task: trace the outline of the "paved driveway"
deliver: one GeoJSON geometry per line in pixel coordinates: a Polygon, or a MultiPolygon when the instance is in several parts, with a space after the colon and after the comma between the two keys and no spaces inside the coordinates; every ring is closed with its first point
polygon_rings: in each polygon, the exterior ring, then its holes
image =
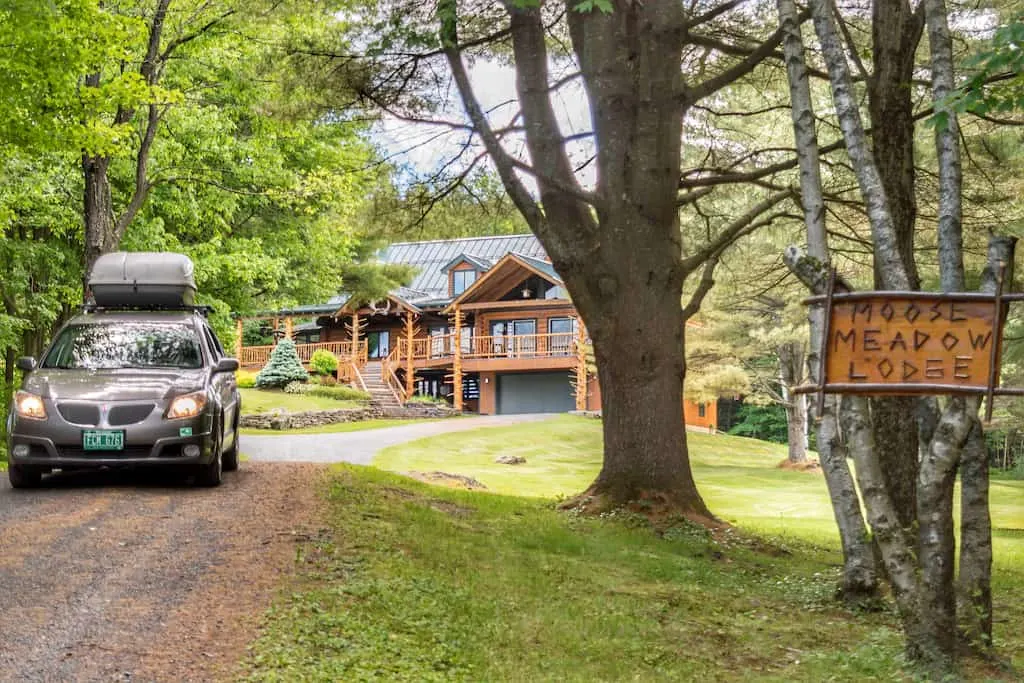
{"type": "Polygon", "coordinates": [[[386,428],[340,433],[319,434],[241,435],[241,453],[253,461],[300,462],[316,463],[347,462],[357,464],[370,464],[377,452],[391,446],[427,437],[491,426],[504,426],[553,418],[550,414],[526,415],[479,416],[420,422],[386,428]]]}

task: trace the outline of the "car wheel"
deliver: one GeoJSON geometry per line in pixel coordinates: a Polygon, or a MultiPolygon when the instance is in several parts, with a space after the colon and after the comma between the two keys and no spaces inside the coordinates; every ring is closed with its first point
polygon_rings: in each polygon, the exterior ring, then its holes
{"type": "Polygon", "coordinates": [[[14,488],[36,488],[41,484],[42,470],[33,467],[14,465],[12,464],[8,466],[8,476],[10,484],[14,488]]]}
{"type": "MultiPolygon", "coordinates": [[[[213,448],[214,456],[209,464],[196,466],[198,467],[195,479],[196,485],[204,487],[215,487],[220,485],[222,481],[222,457],[220,452],[222,435],[220,435],[213,448]]],[[[214,433],[218,433],[216,429],[214,433]]]]}
{"type": "Polygon", "coordinates": [[[233,440],[231,448],[226,451],[222,457],[222,467],[223,471],[228,472],[236,471],[239,466],[239,420],[237,412],[234,419],[233,434],[233,440]]]}

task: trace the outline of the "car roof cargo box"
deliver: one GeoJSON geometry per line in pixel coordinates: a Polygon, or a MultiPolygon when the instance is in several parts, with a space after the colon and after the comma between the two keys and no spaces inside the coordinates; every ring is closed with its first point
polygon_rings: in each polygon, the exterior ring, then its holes
{"type": "Polygon", "coordinates": [[[182,254],[163,252],[116,252],[101,255],[94,264],[88,283],[96,305],[101,307],[160,308],[179,308],[193,305],[196,289],[194,277],[194,265],[188,257],[182,254]]]}

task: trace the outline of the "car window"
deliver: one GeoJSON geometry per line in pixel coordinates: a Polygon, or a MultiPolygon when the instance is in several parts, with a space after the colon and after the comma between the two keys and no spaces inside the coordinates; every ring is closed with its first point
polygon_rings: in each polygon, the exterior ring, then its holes
{"type": "Polygon", "coordinates": [[[83,369],[165,368],[196,369],[202,367],[202,356],[199,338],[193,325],[166,323],[117,322],[76,325],[71,325],[63,330],[42,362],[43,368],[83,369]]]}
{"type": "Polygon", "coordinates": [[[213,357],[215,364],[220,358],[224,357],[224,353],[219,341],[213,331],[206,325],[202,325],[203,332],[213,357]]]}

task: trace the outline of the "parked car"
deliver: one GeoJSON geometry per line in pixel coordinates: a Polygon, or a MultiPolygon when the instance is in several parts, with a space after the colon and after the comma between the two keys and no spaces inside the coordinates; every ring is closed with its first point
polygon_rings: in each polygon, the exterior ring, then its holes
{"type": "Polygon", "coordinates": [[[26,373],[8,415],[9,479],[15,489],[39,486],[42,475],[55,470],[149,465],[192,469],[199,485],[217,486],[224,472],[238,468],[238,426],[240,398],[235,378],[238,360],[226,356],[201,307],[193,306],[192,262],[178,254],[108,254],[97,261],[90,284],[96,301],[61,327],[37,364],[34,358],[20,358],[17,366],[26,373]]]}

